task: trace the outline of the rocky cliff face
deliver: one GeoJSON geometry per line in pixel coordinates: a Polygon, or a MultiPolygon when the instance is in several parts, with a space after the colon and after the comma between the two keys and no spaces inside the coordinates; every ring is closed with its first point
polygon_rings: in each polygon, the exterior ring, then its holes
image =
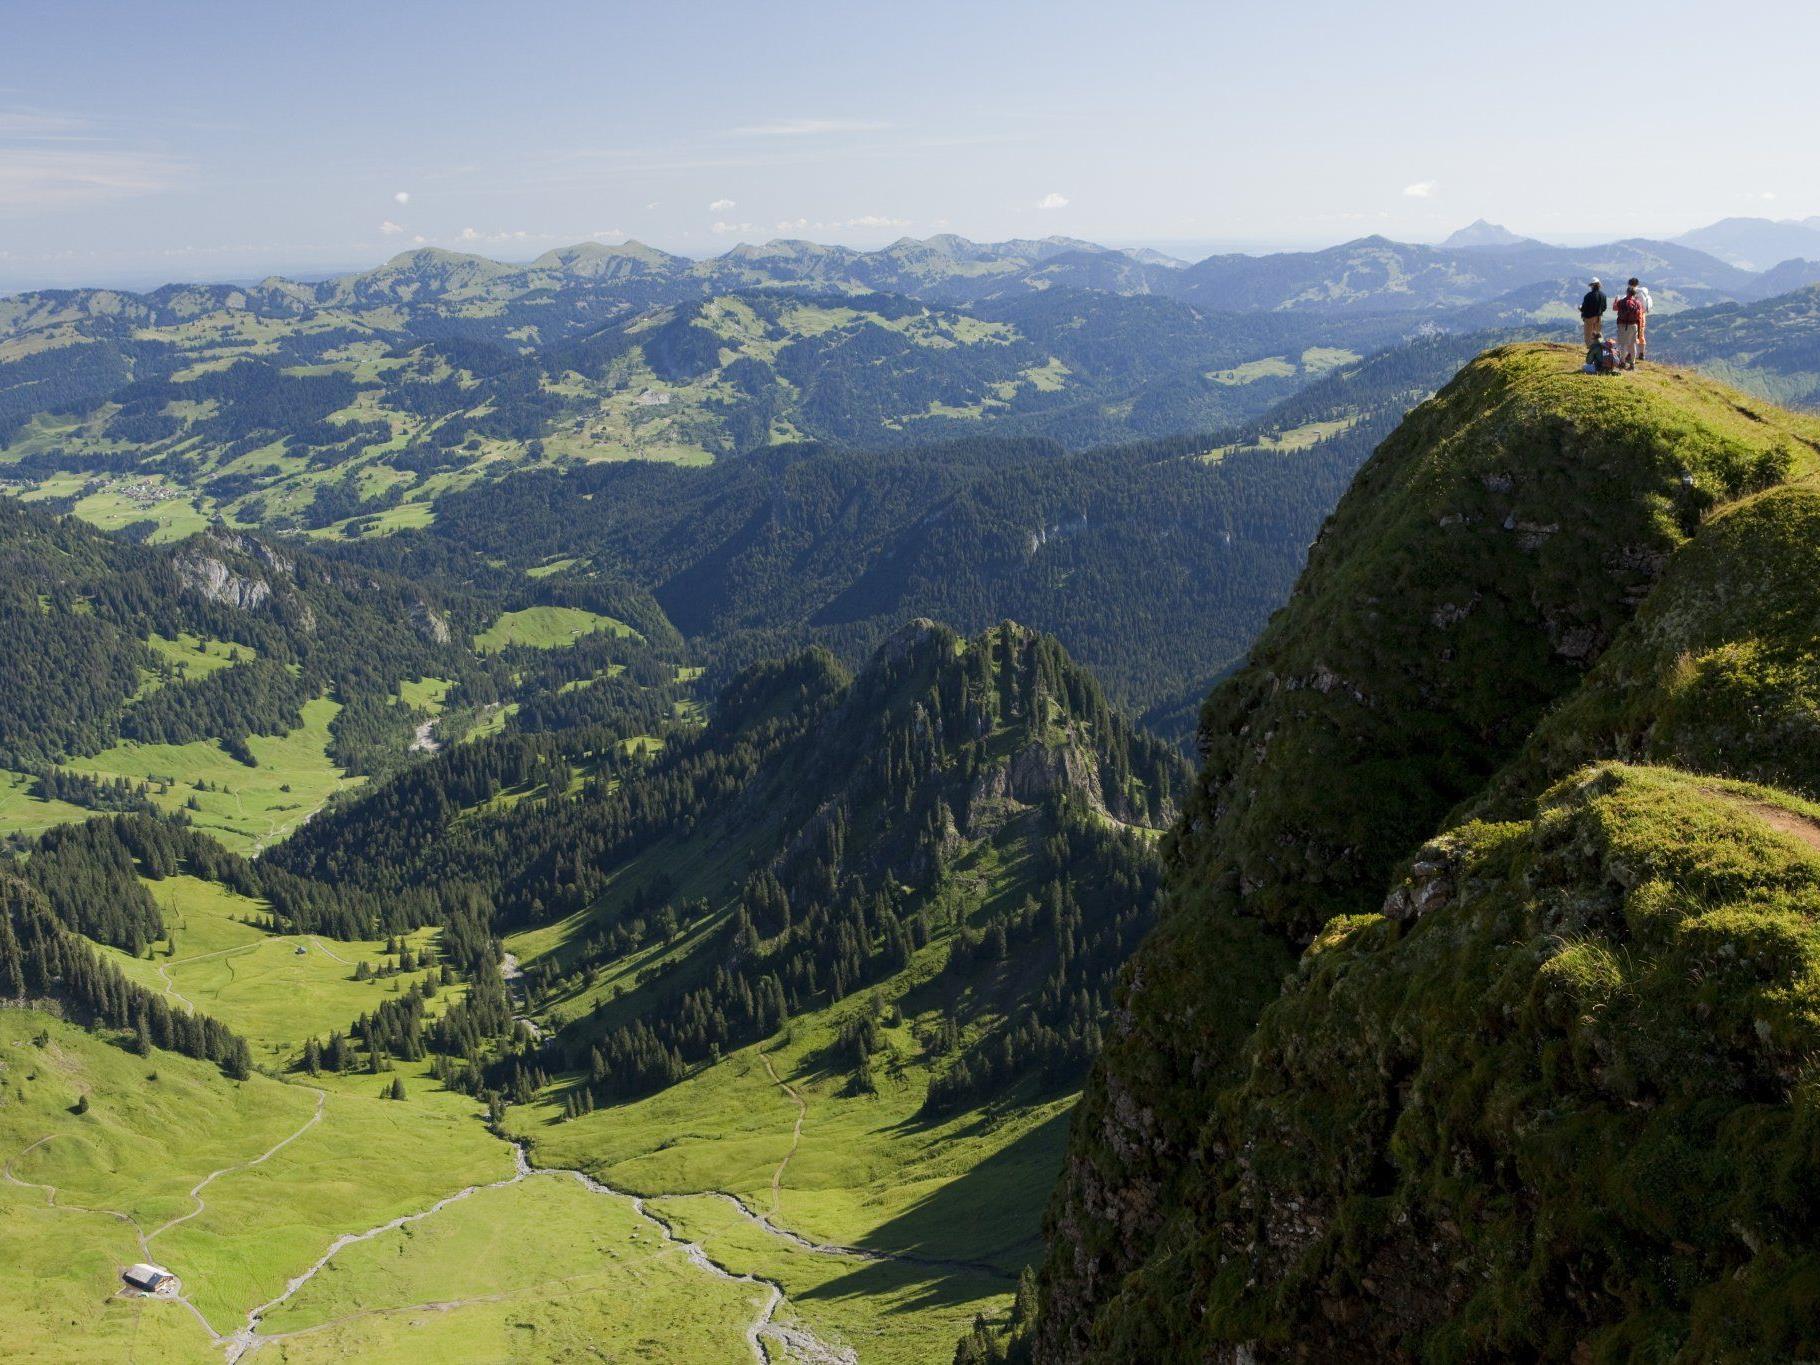
{"type": "Polygon", "coordinates": [[[173,566],[183,587],[187,590],[214,602],[247,611],[255,610],[264,605],[272,596],[270,584],[260,577],[235,572],[223,559],[202,552],[177,558],[173,566]]]}
{"type": "Polygon", "coordinates": [[[1579,375],[1566,347],[1493,351],[1412,416],[1363,471],[1315,547],[1294,598],[1202,713],[1203,774],[1170,841],[1171,887],[1163,922],[1134,960],[1053,1201],[1036,1352],[1041,1359],[1587,1359],[1816,1349],[1818,1329],[1797,1327],[1800,1278],[1820,1273],[1811,1219],[1790,1217],[1790,1191],[1820,1180],[1820,1149],[1806,1147],[1805,1030],[1820,1014],[1813,979],[1820,868],[1801,796],[1820,793],[1820,678],[1810,666],[1820,602],[1810,537],[1817,499],[1802,488],[1761,491],[1820,465],[1820,427],[1689,377],[1659,371],[1609,383],[1579,375]],[[1745,1283],[1763,1297],[1741,1318],[1745,1283]]]}

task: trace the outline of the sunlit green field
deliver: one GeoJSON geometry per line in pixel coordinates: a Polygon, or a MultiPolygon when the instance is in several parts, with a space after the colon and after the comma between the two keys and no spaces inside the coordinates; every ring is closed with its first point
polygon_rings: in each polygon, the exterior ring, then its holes
{"type": "MultiPolygon", "coordinates": [[[[277,1069],[292,1063],[303,1039],[345,1026],[425,976],[423,971],[356,980],[360,962],[375,970],[387,962],[384,941],[342,941],[307,935],[270,934],[245,920],[264,921],[269,908],[216,884],[180,875],[146,883],[162,909],[170,939],[154,948],[152,957],[135,958],[115,949],[104,949],[132,979],[180,1004],[217,1017],[250,1041],[257,1064],[277,1069]]],[[[416,953],[435,940],[435,930],[421,930],[403,939],[416,953]]],[[[459,986],[446,988],[431,1004],[432,1011],[461,994],[459,986]]]]}
{"type": "Polygon", "coordinates": [[[258,764],[249,769],[211,740],[177,745],[122,743],[93,756],[70,760],[68,768],[102,777],[124,776],[136,782],[170,782],[168,791],[150,790],[154,803],[169,811],[183,810],[197,827],[210,832],[230,848],[243,852],[266,846],[284,836],[320,808],[334,792],[362,780],[344,775],[328,756],[329,725],[341,707],[336,702],[323,697],[303,705],[301,726],[282,736],[250,736],[248,745],[258,764]]]}
{"type": "Polygon", "coordinates": [[[625,1199],[603,1198],[563,1175],[540,1175],[511,1186],[481,1192],[424,1221],[350,1248],[266,1323],[280,1360],[577,1359],[684,1362],[738,1360],[742,1335],[769,1295],[765,1289],[705,1275],[625,1199]]]}
{"type": "Polygon", "coordinates": [[[778,1313],[780,1323],[802,1322],[823,1342],[844,1344],[869,1365],[922,1365],[951,1359],[955,1343],[982,1308],[990,1312],[1002,1302],[1003,1281],[993,1276],[957,1271],[937,1274],[920,1265],[807,1250],[752,1223],[728,1200],[715,1196],[684,1196],[653,1199],[650,1206],[681,1235],[700,1243],[711,1256],[730,1269],[779,1282],[787,1296],[778,1313]]]}
{"type": "Polygon", "coordinates": [[[35,835],[57,824],[81,821],[92,817],[93,811],[61,801],[47,801],[32,794],[31,789],[34,779],[28,774],[0,769],[0,836],[13,833],[35,835]]]}
{"type": "Polygon", "coordinates": [[[474,638],[474,647],[481,652],[495,652],[514,645],[550,649],[566,647],[583,635],[604,631],[622,637],[637,637],[632,627],[612,617],[579,608],[560,606],[536,606],[502,614],[487,630],[474,638]]]}

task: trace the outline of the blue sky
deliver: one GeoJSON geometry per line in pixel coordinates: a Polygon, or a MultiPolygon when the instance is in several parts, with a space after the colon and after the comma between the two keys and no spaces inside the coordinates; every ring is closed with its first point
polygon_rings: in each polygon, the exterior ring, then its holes
{"type": "Polygon", "coordinates": [[[1784,0],[1734,7],[1670,0],[1644,7],[1306,0],[1301,4],[1007,3],[488,3],[313,0],[304,5],[9,0],[0,64],[0,286],[244,276],[361,266],[422,242],[522,260],[560,242],[630,236],[698,256],[781,235],[868,245],[946,230],[982,239],[1062,233],[1115,242],[1328,243],[1371,232],[1429,241],[1480,215],[1547,239],[1681,231],[1725,215],[1820,215],[1811,133],[1820,125],[1820,5],[1784,0]]]}

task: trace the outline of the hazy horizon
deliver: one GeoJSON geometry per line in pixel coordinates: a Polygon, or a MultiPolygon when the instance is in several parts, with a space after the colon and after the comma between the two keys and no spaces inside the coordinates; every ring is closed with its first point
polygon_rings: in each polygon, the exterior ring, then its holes
{"type": "Polygon", "coordinates": [[[1798,142],[1820,108],[1805,66],[1820,41],[1820,11],[1784,0],[1757,7],[1751,28],[1718,24],[1692,0],[1657,6],[1622,58],[1589,52],[1584,17],[1487,14],[1437,0],[1408,0],[1394,17],[1326,0],[1283,14],[1223,2],[1187,9],[1146,0],[1114,10],[1083,1],[974,8],[938,0],[915,17],[855,24],[851,9],[802,0],[761,9],[711,4],[657,14],[630,7],[557,2],[512,17],[480,4],[357,6],[336,0],[295,13],[214,3],[141,10],[75,0],[14,15],[0,69],[0,288],[331,274],[426,244],[526,260],[559,243],[633,238],[699,258],[743,241],[798,236],[866,248],[950,230],[983,241],[1062,234],[1108,243],[1303,248],[1371,234],[1428,242],[1480,217],[1545,240],[1674,235],[1726,216],[1808,217],[1820,204],[1798,142]],[[1649,135],[1629,138],[1612,108],[1610,75],[1623,71],[1649,135]],[[1739,102],[1723,70],[1749,71],[1754,99],[1739,102]],[[1574,104],[1592,68],[1590,107],[1574,104]]]}
{"type": "MultiPolygon", "coordinates": [[[[695,261],[711,260],[743,245],[760,245],[785,238],[779,235],[718,243],[712,248],[674,246],[642,239],[586,237],[556,241],[517,251],[457,241],[420,243],[383,249],[372,257],[335,262],[272,264],[214,273],[170,274],[147,268],[79,275],[11,278],[0,258],[0,296],[73,288],[110,288],[142,293],[170,285],[251,284],[273,277],[309,282],[368,271],[415,250],[434,248],[483,257],[507,265],[526,265],[552,250],[592,242],[618,246],[632,240],[695,261]]],[[[1447,233],[1426,241],[1366,230],[1326,240],[1266,241],[1251,239],[1079,238],[1111,249],[1154,250],[1191,264],[1217,254],[1261,255],[1322,250],[1375,235],[1416,245],[1436,245],[1447,233]]],[[[1545,240],[1548,245],[1572,247],[1635,239],[1668,241],[1675,233],[1628,232],[1608,233],[1568,232],[1545,240]]],[[[806,233],[797,239],[865,251],[877,250],[905,237],[925,239],[939,234],[907,232],[883,241],[840,242],[806,233]]],[[[948,227],[939,231],[986,244],[1006,239],[977,236],[948,227]]],[[[1030,236],[1079,237],[1071,233],[1043,233],[1030,236]]]]}

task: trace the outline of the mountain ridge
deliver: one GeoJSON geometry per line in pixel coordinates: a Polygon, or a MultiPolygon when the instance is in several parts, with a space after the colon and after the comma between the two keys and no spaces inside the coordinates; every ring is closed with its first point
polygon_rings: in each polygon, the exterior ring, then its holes
{"type": "Polygon", "coordinates": [[[1365,468],[1317,543],[1296,595],[1202,713],[1206,769],[1167,846],[1170,878],[1160,925],[1135,956],[1055,1194],[1036,1343],[1039,1358],[1365,1359],[1616,1358],[1633,1349],[1764,1359],[1812,1348],[1784,1277],[1816,1262],[1811,1236],[1751,1180],[1752,1152],[1808,1170],[1784,1139],[1801,1100],[1729,1078],[1786,1072],[1793,1015],[1745,1022],[1765,992],[1794,991],[1811,959],[1814,857],[1804,825],[1816,773],[1799,746],[1782,758],[1739,733],[1737,717],[1757,687],[1769,732],[1794,743],[1808,675],[1773,671],[1805,639],[1813,589],[1805,567],[1820,427],[1676,371],[1611,385],[1579,375],[1571,348],[1522,347],[1490,352],[1412,416],[1365,468]],[[1685,974],[1722,932],[1772,933],[1742,906],[1772,883],[1788,887],[1789,953],[1696,996],[1685,974]],[[1477,812],[1468,803],[1503,771],[1500,804],[1477,812]],[[1623,1192],[1654,1178],[1665,1182],[1646,1208],[1623,1192]],[[1747,1228],[1745,1241],[1712,1225],[1721,1208],[1747,1228]],[[1726,1143],[1760,1122],[1762,1149],[1726,1143]],[[1660,1163],[1707,1160],[1706,1175],[1660,1163]],[[1723,880],[1758,856],[1761,873],[1723,880]]]}

